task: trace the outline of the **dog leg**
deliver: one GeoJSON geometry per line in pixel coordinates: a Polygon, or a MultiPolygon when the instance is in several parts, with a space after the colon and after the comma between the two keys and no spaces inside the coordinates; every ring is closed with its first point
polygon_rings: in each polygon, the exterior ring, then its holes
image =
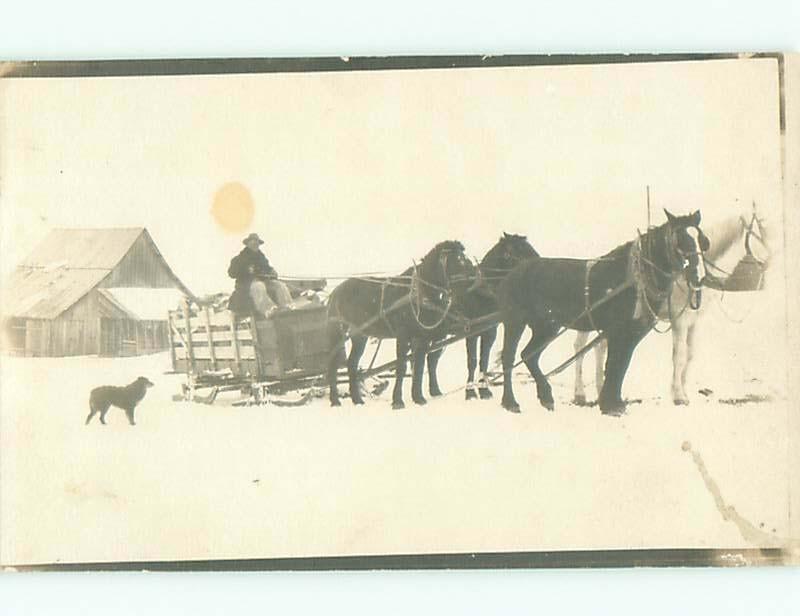
{"type": "Polygon", "coordinates": [[[93,417],[97,412],[96,408],[95,410],[90,404],[90,412],[86,419],[85,424],[85,425],[89,425],[88,424],[93,417]]]}
{"type": "Polygon", "coordinates": [[[126,408],[127,409],[124,409],[130,425],[136,425],[134,419],[134,410],[135,409],[131,408],[130,409],[126,408]]]}
{"type": "Polygon", "coordinates": [[[105,420],[105,416],[108,410],[109,410],[109,406],[106,406],[100,409],[100,422],[104,425],[106,424],[105,420]]]}

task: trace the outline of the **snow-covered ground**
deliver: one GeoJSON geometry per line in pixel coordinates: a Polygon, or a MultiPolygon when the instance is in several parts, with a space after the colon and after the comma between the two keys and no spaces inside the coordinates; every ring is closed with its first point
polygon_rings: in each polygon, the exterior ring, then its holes
{"type": "MultiPolygon", "coordinates": [[[[523,373],[514,379],[523,414],[508,414],[499,407],[499,388],[494,400],[465,402],[462,390],[418,408],[409,402],[404,412],[390,409],[390,390],[363,407],[330,408],[324,398],[302,407],[237,407],[172,401],[184,377],[164,374],[170,368],[168,353],[135,358],[2,359],[2,467],[2,559],[4,563],[227,558],[432,552],[681,547],[753,548],[789,536],[789,449],[798,437],[789,428],[789,414],[798,410],[788,399],[785,375],[784,324],[781,300],[767,293],[725,296],[723,317],[717,297],[707,292],[708,311],[700,330],[688,407],[673,407],[670,396],[671,336],[652,334],[638,347],[623,390],[627,397],[644,399],[620,419],[601,416],[597,409],[571,406],[573,369],[552,379],[558,407],[550,414],[536,403],[534,388],[523,373]],[[111,409],[106,427],[94,421],[85,427],[89,389],[100,384],[125,384],[142,374],[156,383],[137,410],[137,426],[130,427],[121,411],[111,409]],[[769,397],[770,401],[725,403],[748,395],[769,397]],[[754,536],[733,519],[741,517],[757,530],[754,536]],[[724,517],[719,499],[736,511],[724,517]],[[718,486],[717,500],[707,478],[718,486]],[[698,455],[708,474],[703,480],[698,455]]],[[[447,350],[439,367],[444,391],[462,387],[465,375],[463,344],[447,350]]],[[[567,336],[546,353],[543,364],[552,367],[571,354],[573,337],[567,336]]],[[[389,355],[394,344],[385,343],[380,354],[389,355]]]]}

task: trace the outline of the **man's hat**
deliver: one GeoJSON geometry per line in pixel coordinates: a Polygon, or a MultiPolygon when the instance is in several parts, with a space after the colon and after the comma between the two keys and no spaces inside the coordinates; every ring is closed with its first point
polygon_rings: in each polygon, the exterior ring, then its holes
{"type": "Polygon", "coordinates": [[[259,245],[261,245],[265,243],[256,233],[252,233],[246,237],[243,241],[243,244],[247,244],[249,242],[253,240],[257,241],[259,245]]]}

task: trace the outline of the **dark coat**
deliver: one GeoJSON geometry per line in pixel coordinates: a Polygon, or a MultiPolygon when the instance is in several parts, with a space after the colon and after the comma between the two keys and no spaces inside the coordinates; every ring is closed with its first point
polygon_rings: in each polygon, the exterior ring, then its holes
{"type": "Polygon", "coordinates": [[[277,277],[277,273],[270,264],[267,258],[260,250],[255,252],[245,247],[240,253],[231,260],[228,270],[228,275],[235,280],[235,289],[229,301],[229,309],[236,313],[243,314],[249,314],[254,308],[249,292],[251,283],[258,278],[272,278],[277,277]]]}

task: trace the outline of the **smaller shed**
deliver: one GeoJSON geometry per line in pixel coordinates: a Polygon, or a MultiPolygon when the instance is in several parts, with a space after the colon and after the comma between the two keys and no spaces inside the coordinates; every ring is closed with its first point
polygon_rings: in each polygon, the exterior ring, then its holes
{"type": "Polygon", "coordinates": [[[61,356],[94,354],[119,356],[149,353],[169,348],[168,311],[193,295],[171,270],[145,228],[110,229],[56,229],[20,264],[3,287],[3,320],[5,325],[7,350],[14,354],[29,356],[61,356]]]}

